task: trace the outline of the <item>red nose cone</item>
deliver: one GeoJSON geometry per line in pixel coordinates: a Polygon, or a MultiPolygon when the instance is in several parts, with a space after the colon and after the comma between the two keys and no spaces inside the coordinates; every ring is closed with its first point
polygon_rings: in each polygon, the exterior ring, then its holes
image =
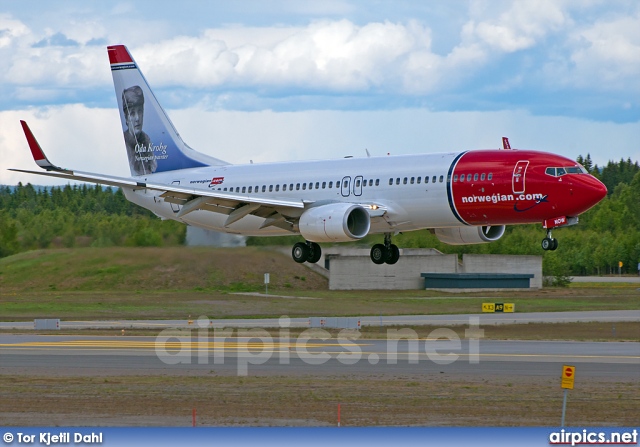
{"type": "Polygon", "coordinates": [[[576,185],[578,192],[579,201],[584,209],[583,212],[594,206],[607,196],[607,188],[601,181],[590,175],[579,176],[580,182],[576,185]]]}

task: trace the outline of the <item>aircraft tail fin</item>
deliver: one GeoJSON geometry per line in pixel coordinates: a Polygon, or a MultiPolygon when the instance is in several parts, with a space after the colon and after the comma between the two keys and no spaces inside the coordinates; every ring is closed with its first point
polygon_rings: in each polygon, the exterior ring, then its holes
{"type": "Polygon", "coordinates": [[[227,165],[228,163],[198,152],[186,145],[156,98],[125,45],[108,46],[108,52],[128,157],[132,176],[148,175],[154,173],[214,165],[227,165]]]}
{"type": "Polygon", "coordinates": [[[511,150],[511,148],[508,137],[502,137],[503,147],[504,150],[511,150]]]}

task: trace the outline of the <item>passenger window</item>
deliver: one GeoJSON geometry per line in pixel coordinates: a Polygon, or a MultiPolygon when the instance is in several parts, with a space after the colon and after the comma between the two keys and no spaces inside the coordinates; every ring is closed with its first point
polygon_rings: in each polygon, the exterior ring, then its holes
{"type": "Polygon", "coordinates": [[[331,190],[333,183],[331,180],[328,185],[328,186],[331,190]]]}
{"type": "Polygon", "coordinates": [[[336,183],[336,188],[340,188],[341,184],[340,180],[339,182],[338,180],[336,183]]]}
{"type": "Polygon", "coordinates": [[[389,181],[389,185],[393,185],[393,178],[390,178],[389,181]]]}
{"type": "Polygon", "coordinates": [[[468,182],[471,181],[472,177],[472,174],[467,174],[467,180],[468,182]]]}
{"type": "Polygon", "coordinates": [[[273,185],[270,185],[269,188],[269,192],[272,192],[273,190],[273,185]]]}
{"type": "Polygon", "coordinates": [[[492,173],[489,173],[488,176],[488,180],[491,181],[492,179],[492,173]]]}
{"type": "Polygon", "coordinates": [[[442,174],[439,178],[439,182],[442,183],[443,183],[444,179],[444,177],[442,174]]]}
{"type": "Polygon", "coordinates": [[[358,180],[360,179],[356,180],[356,185],[354,186],[359,187],[360,187],[360,180],[358,180]]]}
{"type": "Polygon", "coordinates": [[[397,178],[396,181],[396,185],[399,185],[400,183],[400,178],[397,178]]]}
{"type": "Polygon", "coordinates": [[[369,181],[369,185],[370,187],[373,186],[373,179],[370,179],[369,181]]]}
{"type": "Polygon", "coordinates": [[[436,175],[435,177],[434,175],[432,178],[432,183],[436,183],[437,179],[436,175]]]}
{"type": "Polygon", "coordinates": [[[429,177],[427,176],[425,176],[425,184],[428,184],[429,182],[429,177]]]}
{"type": "Polygon", "coordinates": [[[252,192],[252,188],[251,185],[248,189],[248,193],[251,193],[252,192]]]}
{"type": "Polygon", "coordinates": [[[326,189],[326,183],[327,185],[326,181],[324,182],[322,182],[322,189],[326,189]]]}
{"type": "Polygon", "coordinates": [[[308,184],[304,183],[302,185],[302,189],[305,190],[306,190],[306,185],[308,184]]]}
{"type": "Polygon", "coordinates": [[[296,190],[300,190],[300,183],[297,183],[296,186],[296,190]]]}
{"type": "Polygon", "coordinates": [[[453,178],[453,182],[457,182],[458,180],[458,176],[456,173],[453,178]]]}
{"type": "Polygon", "coordinates": [[[283,184],[283,191],[287,191],[287,185],[285,184],[283,184]]]}
{"type": "Polygon", "coordinates": [[[243,186],[242,189],[242,193],[246,193],[246,187],[243,186]]]}
{"type": "Polygon", "coordinates": [[[294,185],[292,184],[289,185],[289,190],[292,191],[293,191],[294,187],[294,185]]]}
{"type": "Polygon", "coordinates": [[[486,176],[485,173],[482,173],[481,176],[481,181],[484,181],[486,176]]]}
{"type": "Polygon", "coordinates": [[[421,182],[421,178],[419,175],[416,180],[417,184],[420,184],[421,182]]]}
{"type": "Polygon", "coordinates": [[[319,184],[320,186],[319,182],[316,182],[315,187],[317,189],[319,189],[319,184]]]}
{"type": "Polygon", "coordinates": [[[379,186],[379,179],[376,179],[375,186],[379,186]]]}
{"type": "MultiPolygon", "coordinates": [[[[313,188],[313,184],[311,181],[309,184],[309,189],[312,190],[313,188]]],[[[303,188],[304,190],[304,185],[303,188]]]]}
{"type": "Polygon", "coordinates": [[[473,177],[473,179],[474,181],[478,181],[478,175],[476,172],[473,177]]]}
{"type": "Polygon", "coordinates": [[[239,193],[240,191],[240,187],[236,187],[236,191],[234,192],[239,193]]]}
{"type": "Polygon", "coordinates": [[[280,186],[281,185],[276,185],[275,188],[276,192],[279,192],[280,186]]]}
{"type": "Polygon", "coordinates": [[[224,191],[227,191],[228,190],[226,186],[224,189],[224,191]]]}
{"type": "Polygon", "coordinates": [[[266,185],[263,185],[262,188],[262,192],[266,192],[266,185]]]}
{"type": "Polygon", "coordinates": [[[407,184],[407,180],[408,180],[406,176],[403,180],[403,184],[407,185],[405,184],[407,184]]]}
{"type": "Polygon", "coordinates": [[[414,184],[415,180],[415,177],[411,177],[410,182],[412,184],[414,184]]]}

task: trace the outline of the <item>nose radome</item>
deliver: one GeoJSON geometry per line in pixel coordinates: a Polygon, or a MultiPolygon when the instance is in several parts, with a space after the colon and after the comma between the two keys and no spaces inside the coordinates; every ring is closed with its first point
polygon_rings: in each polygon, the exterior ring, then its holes
{"type": "Polygon", "coordinates": [[[595,205],[605,198],[607,194],[607,188],[600,180],[590,175],[582,185],[580,195],[583,195],[584,200],[589,208],[595,205]]]}

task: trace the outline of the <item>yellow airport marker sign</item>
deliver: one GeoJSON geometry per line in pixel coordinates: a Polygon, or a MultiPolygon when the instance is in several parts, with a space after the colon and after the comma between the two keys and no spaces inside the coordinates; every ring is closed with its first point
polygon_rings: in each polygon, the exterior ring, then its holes
{"type": "Polygon", "coordinates": [[[575,366],[563,365],[561,381],[561,387],[565,389],[574,389],[575,370],[575,366]]]}
{"type": "Polygon", "coordinates": [[[495,303],[483,303],[482,306],[482,312],[495,312],[495,303]]]}
{"type": "Polygon", "coordinates": [[[482,312],[487,312],[491,313],[496,312],[508,312],[512,313],[515,312],[515,303],[482,303],[482,312]]]}

